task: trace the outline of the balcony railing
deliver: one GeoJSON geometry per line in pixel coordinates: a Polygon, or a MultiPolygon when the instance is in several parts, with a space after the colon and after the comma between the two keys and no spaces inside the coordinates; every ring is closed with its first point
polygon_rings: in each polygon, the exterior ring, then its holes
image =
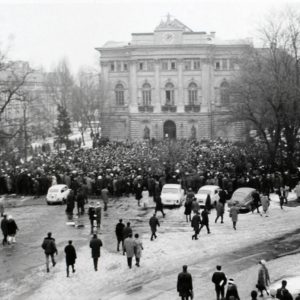
{"type": "Polygon", "coordinates": [[[141,112],[151,112],[152,114],[153,110],[153,106],[145,105],[140,106],[138,108],[140,113],[141,112]]]}
{"type": "Polygon", "coordinates": [[[176,112],[177,110],[177,106],[173,105],[164,105],[160,108],[162,108],[162,112],[176,112]]]}
{"type": "Polygon", "coordinates": [[[200,105],[185,105],[185,112],[200,112],[200,105]]]}

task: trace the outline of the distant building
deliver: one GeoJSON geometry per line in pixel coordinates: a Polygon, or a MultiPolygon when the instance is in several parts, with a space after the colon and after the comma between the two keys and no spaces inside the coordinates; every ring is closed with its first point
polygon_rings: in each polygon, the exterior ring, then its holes
{"type": "Polygon", "coordinates": [[[233,140],[239,139],[243,134],[243,124],[239,123],[229,122],[230,108],[229,82],[233,75],[239,69],[235,59],[251,44],[246,40],[224,41],[217,39],[214,32],[195,32],[176,19],[172,19],[168,15],[166,20],[162,21],[152,33],[133,33],[131,42],[127,43],[115,42],[108,42],[100,48],[96,48],[101,54],[100,62],[101,66],[102,82],[106,87],[106,96],[104,97],[102,135],[114,140],[139,140],[151,138],[160,139],[167,137],[181,139],[187,139],[191,138],[199,140],[209,138],[221,138],[233,140]]]}

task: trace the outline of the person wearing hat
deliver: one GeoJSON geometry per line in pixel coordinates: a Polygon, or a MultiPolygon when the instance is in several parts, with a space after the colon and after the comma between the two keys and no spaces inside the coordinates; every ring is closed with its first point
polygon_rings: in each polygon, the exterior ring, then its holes
{"type": "Polygon", "coordinates": [[[217,300],[220,300],[220,295],[222,300],[224,298],[225,290],[225,286],[227,282],[227,279],[224,273],[224,272],[221,271],[222,267],[219,265],[216,266],[217,271],[215,271],[212,277],[212,281],[215,285],[216,297],[217,300]]]}
{"type": "Polygon", "coordinates": [[[225,299],[228,300],[240,300],[240,298],[238,292],[237,287],[234,281],[235,280],[231,278],[228,280],[228,284],[225,299]]]}
{"type": "Polygon", "coordinates": [[[192,277],[190,273],[188,272],[187,271],[187,265],[183,265],[183,270],[182,272],[178,274],[177,285],[177,291],[179,294],[182,300],[187,300],[191,297],[192,300],[193,298],[193,288],[192,277]]]}
{"type": "Polygon", "coordinates": [[[269,295],[267,288],[269,286],[270,280],[269,274],[268,270],[266,266],[266,262],[265,260],[261,260],[259,261],[260,267],[258,274],[258,279],[257,284],[256,286],[260,293],[261,293],[260,297],[263,297],[263,291],[266,291],[267,295],[269,295]]]}

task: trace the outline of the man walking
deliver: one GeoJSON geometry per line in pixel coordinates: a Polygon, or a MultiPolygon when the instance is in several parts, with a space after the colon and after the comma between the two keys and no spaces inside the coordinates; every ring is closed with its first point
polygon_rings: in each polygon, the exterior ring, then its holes
{"type": "Polygon", "coordinates": [[[66,257],[66,265],[67,277],[69,277],[69,269],[70,265],[72,268],[72,272],[75,273],[75,269],[74,267],[76,259],[77,258],[76,251],[73,245],[72,244],[72,240],[69,240],[67,245],[64,250],[66,257]]]}
{"type": "Polygon", "coordinates": [[[94,266],[94,270],[97,271],[98,269],[98,260],[100,256],[100,249],[103,245],[102,241],[97,237],[97,234],[94,234],[93,237],[90,242],[91,253],[93,260],[94,266]]]}
{"type": "Polygon", "coordinates": [[[236,230],[236,225],[238,220],[238,216],[239,210],[237,206],[236,207],[236,203],[233,203],[233,205],[230,209],[229,214],[232,220],[234,230],[236,230]]]}
{"type": "Polygon", "coordinates": [[[179,273],[177,281],[177,290],[182,300],[187,300],[191,297],[192,300],[193,296],[193,290],[192,277],[190,273],[188,272],[187,271],[187,267],[185,264],[183,267],[183,271],[180,273],[179,273]]]}
{"type": "Polygon", "coordinates": [[[95,213],[95,209],[94,202],[91,202],[89,205],[88,212],[90,223],[91,231],[90,231],[92,235],[93,233],[94,227],[95,213]]]}
{"type": "Polygon", "coordinates": [[[125,239],[124,244],[124,249],[126,253],[127,257],[127,260],[128,266],[131,270],[132,266],[132,259],[135,253],[135,242],[132,238],[132,233],[130,233],[128,237],[125,239]]]}
{"type": "Polygon", "coordinates": [[[157,238],[156,234],[157,228],[157,226],[160,227],[160,224],[157,218],[155,212],[151,218],[150,217],[149,223],[151,230],[151,234],[152,232],[150,240],[153,241],[153,238],[157,238]]]}
{"type": "Polygon", "coordinates": [[[8,228],[7,224],[8,220],[7,219],[7,214],[6,216],[4,213],[3,218],[1,222],[1,228],[3,236],[3,240],[2,242],[3,246],[7,244],[8,243],[7,239],[8,233],[8,228]]]}
{"type": "Polygon", "coordinates": [[[224,211],[224,207],[223,203],[219,200],[217,203],[216,208],[217,215],[215,221],[216,224],[220,216],[221,218],[221,223],[225,223],[223,221],[224,211]]]}
{"type": "Polygon", "coordinates": [[[105,186],[101,191],[101,196],[103,200],[104,204],[104,211],[107,211],[108,203],[108,190],[105,186]]]}
{"type": "Polygon", "coordinates": [[[209,221],[208,212],[207,207],[204,207],[204,209],[201,214],[202,219],[201,224],[201,228],[200,226],[199,232],[199,234],[201,230],[205,225],[207,229],[207,233],[210,234],[209,221]]]}
{"type": "Polygon", "coordinates": [[[52,232],[48,232],[47,237],[44,238],[43,242],[41,247],[45,250],[44,251],[46,258],[46,269],[48,273],[50,271],[49,266],[49,257],[50,255],[53,267],[57,264],[56,263],[54,258],[54,254],[58,255],[58,251],[56,247],[55,240],[52,236],[52,232]]]}
{"type": "Polygon", "coordinates": [[[263,297],[263,291],[266,291],[267,295],[269,295],[267,288],[268,287],[270,283],[270,279],[268,270],[266,266],[266,261],[264,260],[260,260],[259,264],[261,265],[258,274],[258,281],[256,286],[260,293],[260,297],[263,297]]]}
{"type": "Polygon", "coordinates": [[[124,248],[123,231],[125,226],[122,222],[122,219],[120,219],[118,224],[116,225],[115,234],[116,232],[117,242],[117,251],[119,251],[119,247],[120,243],[122,243],[122,247],[124,250],[124,248]]]}
{"type": "MultiPolygon", "coordinates": [[[[132,236],[132,228],[130,226],[130,222],[127,222],[127,224],[125,228],[124,226],[123,233],[123,244],[125,240],[125,239],[129,237],[130,233],[132,236]]],[[[123,246],[123,255],[125,255],[125,251],[123,246]]]]}
{"type": "Polygon", "coordinates": [[[140,267],[140,260],[143,248],[143,246],[142,242],[139,238],[139,234],[135,234],[135,241],[134,239],[135,245],[135,250],[136,266],[139,267],[140,267]]]}
{"type": "Polygon", "coordinates": [[[193,227],[194,231],[194,235],[192,237],[192,241],[193,239],[198,240],[199,228],[200,228],[201,220],[198,210],[194,215],[191,222],[191,226],[193,227]]]}
{"type": "Polygon", "coordinates": [[[216,266],[217,271],[215,272],[214,273],[212,277],[212,281],[215,285],[216,297],[217,300],[220,300],[220,295],[222,300],[224,298],[225,290],[225,286],[227,282],[227,279],[225,275],[221,270],[222,267],[219,265],[216,266]]]}
{"type": "Polygon", "coordinates": [[[8,244],[16,243],[16,234],[19,229],[15,221],[11,215],[8,216],[7,225],[7,233],[8,237],[7,238],[8,244]]]}

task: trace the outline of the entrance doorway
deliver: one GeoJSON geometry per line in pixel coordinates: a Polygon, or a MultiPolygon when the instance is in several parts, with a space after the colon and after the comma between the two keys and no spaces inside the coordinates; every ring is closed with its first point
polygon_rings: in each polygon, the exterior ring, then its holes
{"type": "Polygon", "coordinates": [[[163,131],[164,129],[164,138],[175,139],[176,139],[176,125],[173,121],[169,120],[164,123],[163,131]]]}

